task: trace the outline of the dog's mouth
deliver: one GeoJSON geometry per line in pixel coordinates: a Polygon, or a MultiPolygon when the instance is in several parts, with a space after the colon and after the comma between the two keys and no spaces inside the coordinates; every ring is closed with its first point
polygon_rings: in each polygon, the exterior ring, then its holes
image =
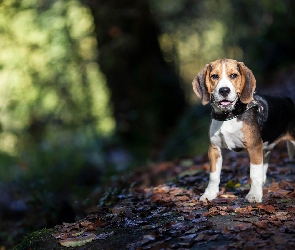
{"type": "Polygon", "coordinates": [[[218,103],[220,107],[225,108],[227,108],[232,105],[233,102],[225,99],[223,100],[218,103]]]}
{"type": "Polygon", "coordinates": [[[225,112],[227,112],[233,109],[234,109],[234,107],[238,99],[238,95],[234,100],[229,100],[226,98],[225,98],[221,100],[216,100],[213,95],[211,100],[213,105],[215,105],[216,108],[220,109],[220,111],[225,112]]]}

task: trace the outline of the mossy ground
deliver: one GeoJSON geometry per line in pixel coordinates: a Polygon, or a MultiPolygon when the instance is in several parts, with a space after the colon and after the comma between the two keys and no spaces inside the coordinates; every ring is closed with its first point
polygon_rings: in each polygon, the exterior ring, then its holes
{"type": "Polygon", "coordinates": [[[51,234],[56,230],[53,229],[43,229],[32,233],[25,237],[24,238],[22,242],[16,246],[15,246],[13,250],[29,250],[27,249],[34,250],[43,250],[52,249],[52,250],[56,249],[60,249],[59,243],[54,239],[51,234]]]}

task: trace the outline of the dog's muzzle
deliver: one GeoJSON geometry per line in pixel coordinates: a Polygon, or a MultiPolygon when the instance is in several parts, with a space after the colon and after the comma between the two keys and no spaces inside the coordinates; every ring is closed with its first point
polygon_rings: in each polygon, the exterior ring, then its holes
{"type": "Polygon", "coordinates": [[[213,104],[219,108],[220,109],[224,111],[227,111],[233,109],[239,97],[237,95],[236,98],[232,101],[228,100],[225,98],[219,101],[216,101],[214,97],[214,95],[212,95],[211,100],[211,105],[213,104]]]}

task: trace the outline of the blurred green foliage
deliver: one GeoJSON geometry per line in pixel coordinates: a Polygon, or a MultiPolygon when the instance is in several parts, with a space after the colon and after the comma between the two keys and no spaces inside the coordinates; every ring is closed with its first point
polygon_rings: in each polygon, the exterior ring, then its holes
{"type": "Polygon", "coordinates": [[[112,134],[114,123],[108,101],[109,95],[104,76],[102,75],[96,62],[97,51],[92,18],[90,11],[76,0],[47,0],[43,1],[33,0],[3,0],[0,6],[0,101],[1,119],[0,150],[5,157],[1,157],[0,179],[17,177],[6,174],[9,170],[17,175],[24,174],[44,175],[48,169],[57,168],[53,173],[69,167],[68,171],[75,172],[75,168],[80,167],[87,161],[91,161],[95,164],[102,163],[101,154],[102,147],[101,138],[112,134]],[[15,164],[9,166],[9,160],[15,164]],[[10,170],[14,167],[15,172],[10,170]]]}

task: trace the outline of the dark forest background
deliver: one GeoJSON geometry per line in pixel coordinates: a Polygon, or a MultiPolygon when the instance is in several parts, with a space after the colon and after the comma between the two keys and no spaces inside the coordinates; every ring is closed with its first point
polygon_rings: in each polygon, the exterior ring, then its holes
{"type": "Polygon", "coordinates": [[[250,0],[96,0],[0,0],[0,7],[0,225],[0,247],[11,246],[20,240],[20,236],[37,229],[52,226],[63,221],[72,221],[84,213],[83,209],[105,201],[108,194],[105,187],[122,180],[136,167],[144,167],[151,161],[173,160],[182,157],[194,157],[205,153],[207,146],[208,109],[201,106],[191,90],[191,81],[206,63],[225,57],[242,61],[251,68],[258,81],[259,90],[274,92],[284,88],[294,98],[295,63],[295,2],[291,0],[254,1],[250,0]]]}

